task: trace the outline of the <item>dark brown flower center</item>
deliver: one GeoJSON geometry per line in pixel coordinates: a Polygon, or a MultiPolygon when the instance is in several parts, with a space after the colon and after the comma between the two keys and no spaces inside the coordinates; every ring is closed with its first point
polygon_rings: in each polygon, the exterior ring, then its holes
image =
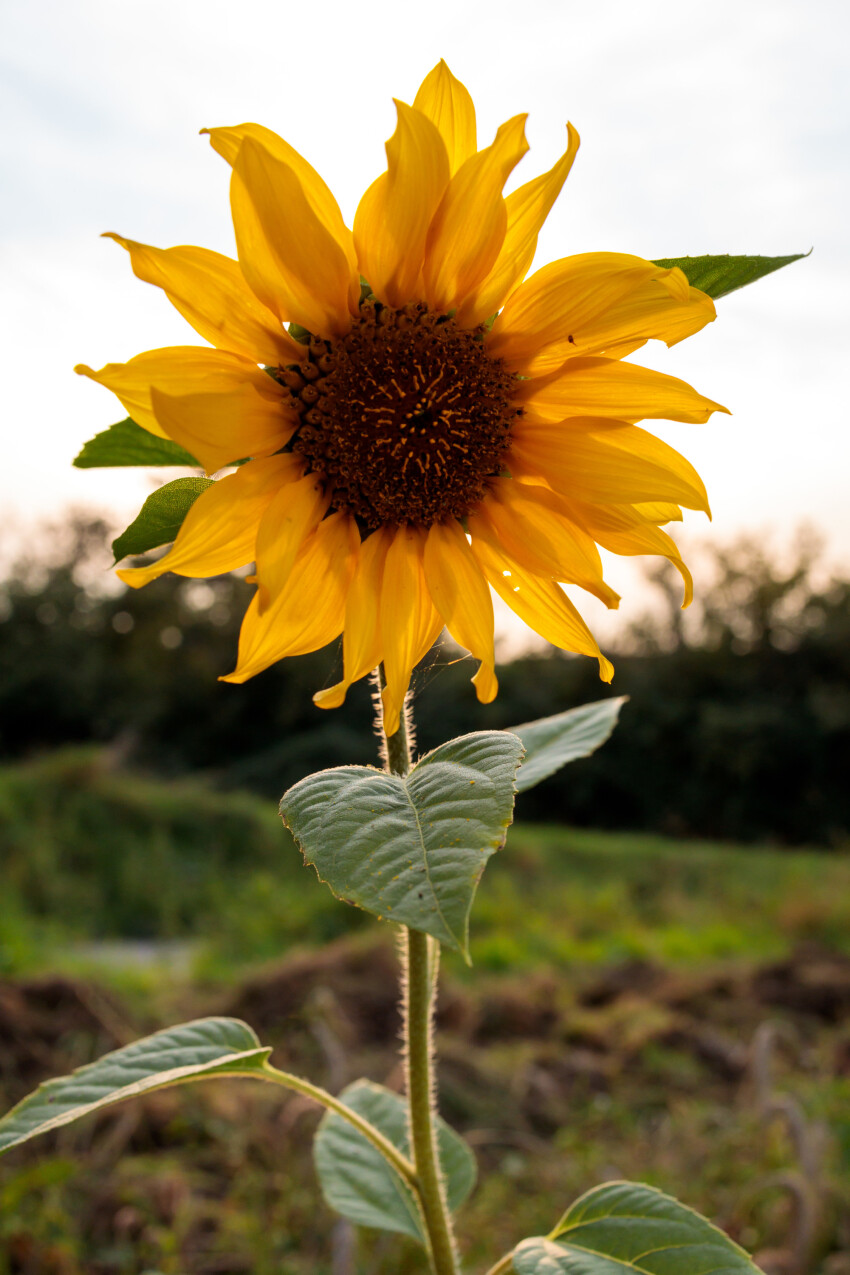
{"type": "Polygon", "coordinates": [[[313,338],[298,368],[279,369],[278,378],[289,389],[291,402],[301,421],[291,445],[330,486],[333,509],[350,512],[369,529],[385,524],[415,523],[427,526],[446,517],[463,517],[483,498],[486,478],[501,472],[509,443],[511,421],[520,413],[511,401],[515,382],[499,361],[486,355],[481,329],[463,330],[450,318],[431,314],[419,303],[397,311],[366,301],[349,334],[333,343],[313,338]]]}

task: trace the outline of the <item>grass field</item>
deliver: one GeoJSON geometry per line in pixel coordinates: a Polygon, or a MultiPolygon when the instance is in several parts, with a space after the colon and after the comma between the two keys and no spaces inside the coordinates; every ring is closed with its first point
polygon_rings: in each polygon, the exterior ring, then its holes
{"type": "MultiPolygon", "coordinates": [[[[807,1275],[850,1275],[850,858],[816,849],[791,851],[523,824],[519,822],[486,871],[472,917],[473,970],[449,957],[439,1019],[442,1110],[471,1138],[486,1178],[459,1219],[468,1270],[482,1270],[521,1235],[545,1231],[579,1192],[612,1175],[645,1179],[688,1200],[787,1275],[792,1257],[807,1275]],[[767,1108],[776,1097],[795,1103],[814,1169],[803,1182],[800,1147],[767,1108]]],[[[165,783],[114,769],[107,754],[83,749],[0,770],[0,1110],[50,1072],[63,1071],[151,1028],[203,1013],[229,1012],[250,1020],[284,1064],[335,1088],[362,1074],[393,1086],[399,1084],[392,931],[333,899],[299,857],[272,807],[244,794],[221,794],[201,782],[165,783]]],[[[364,1232],[349,1267],[333,1258],[333,1217],[317,1198],[308,1147],[316,1116],[302,1104],[249,1088],[220,1085],[157,1095],[11,1155],[0,1165],[0,1275],[411,1275],[424,1269],[414,1247],[364,1232]]]]}

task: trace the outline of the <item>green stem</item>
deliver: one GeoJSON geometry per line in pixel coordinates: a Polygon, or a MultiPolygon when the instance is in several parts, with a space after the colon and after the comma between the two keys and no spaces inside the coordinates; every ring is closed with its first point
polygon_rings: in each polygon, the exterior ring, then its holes
{"type": "MultiPolygon", "coordinates": [[[[439,950],[424,933],[404,927],[403,1030],[410,1138],[417,1178],[418,1194],[428,1239],[429,1258],[434,1275],[457,1275],[459,1267],[457,1253],[439,1160],[436,1135],[436,1101],[433,1071],[433,1017],[436,992],[439,950]]],[[[393,774],[404,775],[410,770],[411,762],[406,713],[403,709],[398,730],[391,736],[385,735],[387,769],[393,774]]]]}
{"type": "Polygon", "coordinates": [[[496,1263],[487,1273],[487,1275],[504,1275],[512,1269],[512,1265],[513,1251],[496,1263]]]}
{"type": "Polygon", "coordinates": [[[403,1179],[418,1191],[418,1175],[413,1163],[399,1151],[397,1147],[367,1121],[328,1092],[298,1076],[283,1072],[267,1063],[261,1072],[246,1070],[243,1074],[252,1078],[260,1078],[297,1092],[320,1104],[345,1120],[361,1133],[393,1166],[403,1179]]]}

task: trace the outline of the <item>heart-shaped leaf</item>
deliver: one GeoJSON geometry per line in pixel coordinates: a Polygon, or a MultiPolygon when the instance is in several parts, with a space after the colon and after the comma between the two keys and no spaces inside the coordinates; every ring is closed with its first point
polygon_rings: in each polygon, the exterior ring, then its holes
{"type": "Polygon", "coordinates": [[[706,255],[655,260],[654,264],[666,268],[677,267],[681,269],[692,286],[717,299],[745,286],[793,262],[806,257],[808,252],[784,256],[775,257],[755,256],[706,255]]]}
{"type": "Polygon", "coordinates": [[[253,1030],[239,1019],[207,1018],[166,1029],[113,1052],[67,1076],[47,1081],[0,1119],[0,1152],[117,1102],[192,1079],[231,1074],[260,1073],[271,1049],[262,1046],[253,1030]]]}
{"type": "Polygon", "coordinates": [[[609,738],[615,727],[620,710],[628,697],[616,697],[588,704],[551,716],[507,729],[521,739],[526,751],[516,779],[517,792],[522,792],[534,786],[573,760],[590,755],[609,738]]]}
{"type": "MultiPolygon", "coordinates": [[[[360,1225],[403,1233],[424,1243],[420,1213],[410,1189],[375,1147],[342,1118],[328,1112],[321,1122],[314,1144],[314,1158],[322,1189],[328,1204],[343,1216],[360,1225]]],[[[408,1157],[410,1151],[405,1103],[398,1095],[378,1085],[360,1080],[348,1087],[339,1097],[349,1107],[371,1123],[408,1157]]],[[[439,1158],[446,1185],[447,1200],[452,1213],[459,1208],[474,1187],[477,1172],[475,1158],[467,1143],[443,1121],[438,1120],[437,1131],[439,1158]]]]}
{"type": "Polygon", "coordinates": [[[160,487],[146,499],[138,516],[112,544],[116,562],[127,556],[135,556],[174,541],[187,514],[197,498],[215,481],[201,477],[188,477],[175,480],[160,487]]]}
{"type": "Polygon", "coordinates": [[[513,1253],[513,1268],[518,1275],[757,1275],[758,1269],[746,1253],[716,1226],[670,1196],[642,1184],[613,1181],[589,1191],[568,1210],[551,1236],[524,1240],[513,1253]]]}
{"type": "Polygon", "coordinates": [[[77,468],[143,466],[179,466],[203,468],[198,460],[178,444],[169,439],[159,437],[144,429],[128,417],[96,435],[85,444],[73,463],[77,468]]]}
{"type": "Polygon", "coordinates": [[[488,858],[501,846],[512,818],[515,774],[524,749],[517,735],[497,731],[473,733],[448,742],[424,757],[403,777],[357,765],[318,772],[295,785],[281,800],[280,813],[308,861],[336,895],[377,915],[430,934],[468,959],[468,921],[472,900],[488,858]]]}

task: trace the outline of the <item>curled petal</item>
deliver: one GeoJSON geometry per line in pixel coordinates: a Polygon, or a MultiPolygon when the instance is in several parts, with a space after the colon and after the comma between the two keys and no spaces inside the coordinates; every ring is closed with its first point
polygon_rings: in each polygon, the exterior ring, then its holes
{"type": "Polygon", "coordinates": [[[561,350],[583,326],[603,315],[647,281],[666,273],[651,262],[629,254],[609,253],[584,253],[559,260],[542,267],[516,289],[497,318],[487,339],[488,351],[495,357],[503,358],[510,370],[526,375],[538,375],[541,369],[552,370],[546,359],[551,346],[557,351],[555,358],[562,362],[561,350]]]}
{"type": "Polygon", "coordinates": [[[398,730],[401,713],[412,670],[433,644],[443,627],[443,621],[433,603],[424,578],[423,565],[424,534],[419,528],[401,525],[396,530],[386,552],[380,601],[380,609],[385,681],[382,694],[385,732],[390,736],[398,730]]]}
{"type": "Polygon", "coordinates": [[[705,487],[693,466],[673,448],[639,427],[621,422],[584,418],[553,425],[537,425],[525,422],[515,433],[508,464],[514,476],[539,481],[542,477],[557,492],[568,498],[592,504],[636,504],[642,502],[670,502],[711,514],[705,487]]]}
{"type": "Polygon", "coordinates": [[[645,516],[634,506],[595,506],[568,502],[573,516],[602,547],[621,556],[657,555],[665,558],[673,564],[680,573],[684,584],[683,609],[693,601],[693,580],[675,542],[649,518],[645,516]]]}
{"type": "Polygon", "coordinates": [[[171,550],[155,562],[145,567],[120,569],[117,573],[122,581],[137,589],[168,572],[192,578],[217,576],[254,562],[257,531],[261,518],[278,491],[298,477],[303,466],[292,456],[275,456],[250,462],[206,489],[191,506],[171,550]]]}
{"type": "Polygon", "coordinates": [[[495,675],[494,620],[491,595],[486,581],[459,522],[453,519],[443,523],[433,523],[427,534],[424,550],[424,564],[425,578],[431,597],[452,637],[480,661],[480,666],[473,679],[479,701],[489,703],[497,695],[498,685],[495,675]]]}
{"type": "Polygon", "coordinates": [[[518,115],[500,127],[492,145],[467,159],[450,181],[429,229],[423,277],[426,301],[432,309],[445,312],[457,309],[492,269],[502,247],[507,227],[507,215],[502,189],[509,175],[528,149],[524,133],[526,115],[518,115]]]}
{"type": "MultiPolygon", "coordinates": [[[[75,372],[89,377],[113,392],[135,422],[158,437],[173,437],[153,410],[152,394],[155,390],[168,395],[242,395],[250,391],[252,397],[261,400],[273,421],[274,437],[281,439],[272,450],[283,443],[291,432],[283,414],[281,386],[254,364],[235,354],[206,348],[178,346],[147,351],[122,364],[107,364],[97,372],[82,363],[75,368],[75,372]]],[[[205,464],[201,451],[184,443],[188,450],[205,464]]],[[[229,460],[252,454],[251,450],[229,455],[229,460]]],[[[223,461],[210,467],[211,472],[227,462],[223,461]]]]}
{"type": "Polygon", "coordinates": [[[592,536],[573,518],[562,500],[552,490],[511,479],[496,479],[491,482],[488,495],[469,519],[470,532],[506,548],[520,564],[536,575],[578,585],[593,594],[612,610],[619,606],[620,596],[604,582],[601,558],[592,536]]]}
{"type": "Polygon", "coordinates": [[[475,109],[471,96],[465,86],[452,74],[445,61],[441,60],[423,80],[412,105],[434,124],[442,137],[448,156],[451,176],[469,158],[477,152],[475,109]]]}
{"type": "Polygon", "coordinates": [[[568,148],[551,170],[520,187],[506,198],[507,228],[502,247],[491,271],[459,308],[457,318],[461,326],[472,327],[485,321],[497,312],[515,287],[525,276],[532,263],[536,251],[538,235],[568,176],[580,144],[579,135],[572,125],[568,124],[568,148]]]}
{"type": "Polygon", "coordinates": [[[550,422],[587,415],[625,420],[659,418],[691,423],[704,423],[715,410],[728,414],[728,409],[702,395],[682,380],[650,369],[600,356],[588,356],[570,360],[550,376],[520,381],[514,396],[533,420],[550,422]]]}
{"type": "Polygon", "coordinates": [[[231,205],[240,265],[246,280],[261,302],[283,321],[294,321],[313,333],[326,337],[340,336],[347,332],[359,305],[360,281],[342,249],[310,206],[296,172],[253,139],[246,136],[234,161],[231,185],[231,205]]]}
{"type": "Polygon", "coordinates": [[[241,355],[256,363],[275,365],[300,360],[299,347],[284,331],[278,317],[261,303],[247,284],[237,261],[200,247],[184,246],[160,249],[109,233],[103,237],[112,238],[129,252],[133,273],[140,279],[161,288],[178,311],[202,337],[217,348],[241,355]]]}
{"type": "Polygon", "coordinates": [[[388,170],[369,187],[361,200],[355,217],[354,234],[361,270],[375,295],[386,304],[399,308],[421,296],[420,283],[429,225],[449,180],[449,166],[445,145],[435,125],[424,114],[396,100],[398,118],[396,130],[386,145],[388,170]]]}
{"type": "Polygon", "coordinates": [[[247,137],[253,139],[271,155],[294,172],[311,208],[321,223],[344,253],[352,273],[356,274],[357,260],[351,231],[345,224],[340,208],[330,189],[318,173],[299,152],[272,130],[254,123],[245,123],[237,126],[203,129],[200,133],[209,135],[212,147],[233,167],[242,143],[247,137]]]}
{"type": "Polygon", "coordinates": [[[346,514],[336,513],[325,519],[303,546],[286,586],[262,613],[259,607],[259,594],[255,595],[241,625],[237,669],[219,680],[242,683],[281,659],[318,650],[337,638],[343,627],[345,604],[360,536],[355,521],[346,514]]]}
{"type": "Polygon", "coordinates": [[[491,586],[521,620],[546,640],[559,648],[597,658],[601,680],[611,682],[614,670],[613,666],[602,654],[592,634],[573,605],[555,581],[537,577],[527,571],[503,548],[498,548],[472,533],[472,548],[491,586]]]}

